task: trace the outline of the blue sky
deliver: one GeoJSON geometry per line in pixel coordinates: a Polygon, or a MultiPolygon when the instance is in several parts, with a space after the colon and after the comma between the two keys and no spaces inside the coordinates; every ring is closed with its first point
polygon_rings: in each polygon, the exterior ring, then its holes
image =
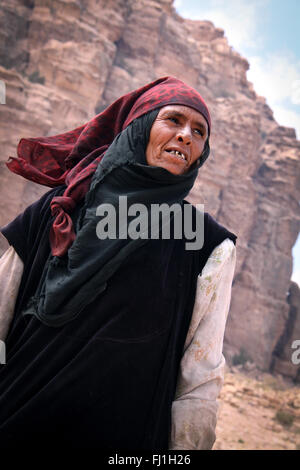
{"type": "MultiPolygon", "coordinates": [[[[276,121],[281,125],[295,128],[298,140],[300,137],[300,0],[233,0],[175,0],[174,5],[180,15],[186,18],[212,21],[216,27],[223,28],[230,45],[249,61],[250,69],[247,74],[248,80],[253,83],[256,94],[266,97],[268,105],[272,108],[276,121]]],[[[292,279],[300,284],[300,235],[293,250],[294,263],[292,279]]]]}

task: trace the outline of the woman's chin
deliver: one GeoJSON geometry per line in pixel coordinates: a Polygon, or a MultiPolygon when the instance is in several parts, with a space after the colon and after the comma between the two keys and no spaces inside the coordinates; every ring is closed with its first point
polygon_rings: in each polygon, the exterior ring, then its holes
{"type": "Polygon", "coordinates": [[[159,167],[160,167],[165,169],[171,173],[175,175],[179,175],[183,174],[187,172],[189,167],[186,164],[184,165],[180,163],[176,163],[164,161],[158,161],[149,164],[152,166],[159,167]]]}

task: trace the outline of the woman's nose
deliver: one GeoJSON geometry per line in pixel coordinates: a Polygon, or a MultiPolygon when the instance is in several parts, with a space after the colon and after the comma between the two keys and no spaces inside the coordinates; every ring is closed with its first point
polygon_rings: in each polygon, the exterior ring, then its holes
{"type": "Polygon", "coordinates": [[[190,128],[187,126],[184,127],[178,130],[177,137],[177,138],[179,142],[183,142],[186,145],[190,145],[192,140],[192,136],[190,128]]]}

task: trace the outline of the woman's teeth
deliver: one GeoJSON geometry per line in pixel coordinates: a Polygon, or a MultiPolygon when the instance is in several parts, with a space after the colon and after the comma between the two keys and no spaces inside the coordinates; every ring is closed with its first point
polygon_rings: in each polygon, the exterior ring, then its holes
{"type": "Polygon", "coordinates": [[[172,151],[167,151],[173,155],[177,156],[178,157],[183,160],[185,160],[185,156],[180,152],[176,150],[170,150],[172,151]]]}

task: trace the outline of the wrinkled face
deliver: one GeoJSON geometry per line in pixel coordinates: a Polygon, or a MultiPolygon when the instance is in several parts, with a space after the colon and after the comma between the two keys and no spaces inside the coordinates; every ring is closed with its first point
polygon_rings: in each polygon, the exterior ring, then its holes
{"type": "Polygon", "coordinates": [[[146,158],[148,165],[162,167],[175,175],[179,175],[187,172],[191,165],[199,158],[203,151],[208,134],[208,125],[206,120],[203,115],[190,107],[179,105],[169,105],[160,109],[151,129],[149,141],[146,150],[146,158]]]}

